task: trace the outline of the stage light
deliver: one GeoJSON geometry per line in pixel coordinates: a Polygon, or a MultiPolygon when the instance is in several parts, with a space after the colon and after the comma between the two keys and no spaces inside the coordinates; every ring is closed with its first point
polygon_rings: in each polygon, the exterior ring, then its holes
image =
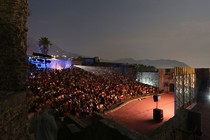
{"type": "Polygon", "coordinates": [[[160,101],[160,95],[154,95],[153,98],[154,102],[156,102],[160,101]]]}

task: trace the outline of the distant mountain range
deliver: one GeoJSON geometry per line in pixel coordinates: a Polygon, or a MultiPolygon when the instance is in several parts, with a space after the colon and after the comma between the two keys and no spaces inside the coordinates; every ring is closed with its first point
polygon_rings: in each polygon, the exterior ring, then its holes
{"type": "MultiPolygon", "coordinates": [[[[113,60],[103,60],[103,59],[100,61],[105,62],[121,63],[136,64],[141,64],[149,66],[155,66],[157,68],[165,68],[182,67],[189,67],[188,65],[182,62],[174,60],[163,59],[157,60],[150,60],[146,59],[142,60],[135,60],[132,58],[121,58],[123,59],[113,60]]],[[[49,51],[48,54],[51,55],[57,55],[62,56],[64,55],[68,57],[82,56],[85,57],[82,55],[65,51],[60,48],[55,44],[53,44],[49,47],[49,51]]],[[[36,41],[32,38],[28,38],[28,43],[27,54],[32,56],[33,52],[39,52],[38,41],[36,41]]]]}
{"type": "Polygon", "coordinates": [[[123,59],[114,60],[110,62],[121,63],[136,64],[142,64],[148,66],[153,66],[157,68],[166,68],[181,67],[189,67],[188,65],[183,62],[178,61],[174,60],[163,59],[157,60],[150,60],[146,59],[140,60],[136,60],[132,58],[121,58],[123,59]]]}

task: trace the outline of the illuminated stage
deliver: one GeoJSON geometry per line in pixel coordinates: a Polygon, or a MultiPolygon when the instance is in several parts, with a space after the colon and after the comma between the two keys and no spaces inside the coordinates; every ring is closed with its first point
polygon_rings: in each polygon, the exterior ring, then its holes
{"type": "Polygon", "coordinates": [[[113,111],[106,114],[107,117],[114,120],[119,123],[133,130],[142,134],[146,134],[146,135],[151,133],[157,128],[174,116],[174,94],[170,93],[166,93],[168,94],[161,94],[161,99],[158,104],[158,108],[163,110],[163,121],[159,123],[154,121],[153,118],[153,110],[156,106],[156,104],[153,100],[153,96],[151,96],[145,99],[141,100],[134,100],[119,108],[113,111]]]}
{"type": "Polygon", "coordinates": [[[52,69],[62,69],[71,68],[72,66],[72,60],[70,59],[47,59],[46,63],[45,64],[45,59],[43,58],[33,58],[29,57],[29,62],[33,64],[38,68],[45,69],[43,68],[52,69]]]}

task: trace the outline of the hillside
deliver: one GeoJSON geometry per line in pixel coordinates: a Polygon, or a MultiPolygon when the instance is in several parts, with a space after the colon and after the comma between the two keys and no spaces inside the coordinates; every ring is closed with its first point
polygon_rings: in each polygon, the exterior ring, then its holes
{"type": "Polygon", "coordinates": [[[163,59],[157,60],[150,60],[146,59],[140,60],[135,60],[131,58],[121,58],[123,59],[114,60],[111,62],[120,63],[136,64],[142,64],[148,66],[153,66],[157,68],[166,68],[181,67],[189,67],[188,65],[183,62],[178,61],[174,60],[163,59]]]}
{"type": "MultiPolygon", "coordinates": [[[[140,60],[135,60],[132,58],[121,58],[123,59],[113,60],[114,61],[106,60],[102,60],[100,61],[107,62],[121,63],[136,64],[142,64],[148,66],[153,66],[157,68],[165,68],[182,67],[189,67],[188,65],[183,62],[178,61],[174,60],[161,59],[159,60],[150,60],[146,59],[140,60]]],[[[64,55],[69,57],[82,56],[84,55],[82,55],[65,51],[60,48],[55,44],[53,44],[49,47],[49,51],[48,54],[51,55],[57,55],[62,56],[64,55]]],[[[32,38],[28,38],[28,43],[27,54],[32,56],[33,52],[39,52],[38,42],[36,41],[32,38]]]]}

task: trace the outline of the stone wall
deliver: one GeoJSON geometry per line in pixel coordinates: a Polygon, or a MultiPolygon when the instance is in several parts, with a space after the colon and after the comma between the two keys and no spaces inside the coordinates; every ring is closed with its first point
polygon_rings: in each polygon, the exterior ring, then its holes
{"type": "Polygon", "coordinates": [[[28,9],[28,0],[0,0],[0,140],[22,140],[26,139],[26,126],[27,108],[26,100],[28,80],[28,61],[26,53],[27,47],[27,29],[26,25],[28,14],[29,16],[28,9]]]}
{"type": "Polygon", "coordinates": [[[0,140],[19,140],[26,139],[26,123],[27,118],[26,94],[28,93],[24,92],[10,92],[10,94],[2,96],[2,91],[0,91],[0,133],[0,140]]]}
{"type": "Polygon", "coordinates": [[[0,70],[1,68],[0,75],[0,90],[9,91],[16,91],[25,90],[27,86],[28,63],[27,54],[26,56],[27,44],[27,30],[26,23],[28,15],[28,1],[26,0],[0,0],[0,70]]]}

